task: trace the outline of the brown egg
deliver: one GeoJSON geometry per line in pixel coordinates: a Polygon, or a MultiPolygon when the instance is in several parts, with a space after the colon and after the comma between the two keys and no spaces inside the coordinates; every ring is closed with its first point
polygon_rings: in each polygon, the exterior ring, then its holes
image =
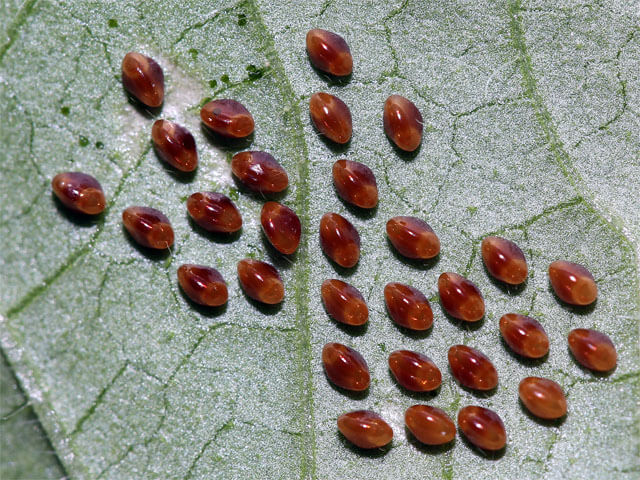
{"type": "Polygon", "coordinates": [[[415,405],[408,408],[405,413],[405,424],[417,440],[427,445],[442,445],[450,442],[454,439],[456,431],[455,425],[449,416],[441,409],[426,405],[415,405]]]}
{"type": "Polygon", "coordinates": [[[79,172],[65,172],[57,174],[53,179],[51,184],[53,192],[64,206],[76,212],[91,215],[97,215],[104,211],[106,204],[106,200],[101,185],[93,176],[79,172]]]}
{"type": "Polygon", "coordinates": [[[314,67],[324,72],[337,76],[345,76],[352,74],[353,61],[349,47],[345,40],[337,34],[325,30],[317,29],[313,29],[308,32],[306,38],[306,45],[309,58],[314,67]]]}
{"type": "Polygon", "coordinates": [[[153,124],[152,131],[152,140],[155,148],[161,158],[171,166],[183,172],[192,172],[197,167],[198,157],[194,138],[190,132],[185,128],[175,123],[165,120],[158,120],[153,124]]]}
{"type": "Polygon", "coordinates": [[[284,254],[291,254],[295,252],[300,242],[301,234],[301,223],[294,211],[282,204],[275,202],[266,202],[263,206],[261,213],[261,224],[266,237],[276,250],[284,254]]]}
{"type": "Polygon", "coordinates": [[[257,192],[267,194],[277,193],[286,189],[288,185],[288,175],[282,166],[269,153],[260,151],[246,151],[235,154],[232,159],[231,166],[232,172],[241,183],[251,190],[257,192]]]}
{"type": "Polygon", "coordinates": [[[222,305],[227,302],[228,296],[228,292],[226,284],[223,278],[219,272],[212,268],[200,265],[185,264],[180,266],[177,272],[178,280],[180,286],[187,296],[193,301],[198,304],[212,307],[222,305]]]}
{"type": "Polygon", "coordinates": [[[355,350],[349,347],[339,343],[327,343],[324,347],[322,353],[322,360],[325,372],[329,380],[337,386],[347,390],[356,391],[364,391],[369,387],[370,381],[370,376],[368,366],[362,355],[355,350]]]}
{"type": "Polygon", "coordinates": [[[453,317],[468,322],[474,322],[479,320],[484,316],[485,310],[484,300],[481,293],[475,284],[460,275],[450,272],[446,272],[441,274],[438,280],[438,287],[441,303],[446,312],[453,317]]]}
{"type": "Polygon", "coordinates": [[[547,354],[549,350],[549,341],[546,332],[540,323],[530,317],[514,313],[509,313],[501,317],[499,325],[500,331],[504,340],[511,349],[518,354],[528,358],[540,358],[547,354]]]}
{"type": "Polygon", "coordinates": [[[587,269],[580,265],[565,261],[555,261],[549,265],[549,278],[552,286],[557,296],[564,302],[574,305],[588,305],[592,303],[596,300],[598,291],[595,281],[591,273],[587,269]]]}
{"type": "Polygon", "coordinates": [[[386,230],[389,240],[399,253],[408,258],[421,260],[433,258],[439,254],[440,250],[440,242],[438,237],[427,223],[422,220],[415,217],[405,216],[398,216],[390,219],[386,225],[386,230]]]}
{"type": "Polygon", "coordinates": [[[550,420],[562,417],[567,413],[567,405],[565,396],[561,387],[555,382],[548,379],[537,377],[526,377],[519,383],[519,397],[527,409],[534,415],[540,418],[550,420]]]}
{"type": "Polygon", "coordinates": [[[377,414],[371,411],[361,410],[347,413],[339,417],[337,421],[339,431],[351,442],[355,445],[361,448],[366,449],[380,448],[390,443],[393,437],[393,432],[390,426],[377,414]]]}
{"type": "Polygon", "coordinates": [[[125,56],[122,62],[122,82],[125,89],[142,104],[152,108],[156,108],[162,105],[164,97],[164,78],[162,69],[156,61],[151,58],[136,52],[129,52],[125,56]]]}
{"type": "Polygon", "coordinates": [[[486,450],[501,450],[506,444],[507,438],[505,428],[501,419],[496,413],[489,409],[478,406],[467,406],[460,410],[458,416],[458,428],[470,442],[479,448],[486,450]]]}
{"type": "Polygon", "coordinates": [[[570,350],[576,360],[583,366],[589,369],[600,372],[606,372],[612,370],[617,365],[617,354],[615,346],[609,337],[605,334],[595,330],[587,329],[574,329],[569,333],[568,340],[570,350]]]}
{"type": "Polygon", "coordinates": [[[399,95],[392,95],[385,101],[383,120],[385,133],[401,150],[412,152],[418,148],[421,142],[423,129],[423,119],[421,113],[411,101],[399,95]]]}
{"type": "Polygon", "coordinates": [[[452,374],[462,386],[472,389],[485,391],[494,389],[498,383],[498,374],[492,362],[483,354],[479,351],[470,347],[463,345],[456,345],[451,347],[448,352],[448,359],[452,374]]]}
{"type": "Polygon", "coordinates": [[[360,238],[356,229],[347,219],[336,213],[327,213],[321,218],[320,225],[320,243],[323,251],[330,259],[339,265],[346,268],[352,267],[358,262],[360,254],[360,238]]]}
{"type": "Polygon", "coordinates": [[[392,319],[400,326],[413,330],[427,330],[433,325],[433,313],[427,298],[418,290],[410,286],[400,283],[388,283],[384,289],[384,296],[387,309],[392,319]]]}
{"type": "Polygon", "coordinates": [[[131,206],[124,210],[122,214],[123,223],[127,231],[136,242],[145,247],[156,249],[166,249],[172,246],[174,242],[174,233],[169,220],[163,213],[153,208],[140,206],[131,206]]]}
{"type": "Polygon", "coordinates": [[[330,316],[335,320],[346,325],[359,326],[365,324],[368,320],[369,312],[365,301],[361,293],[354,287],[347,283],[337,279],[331,279],[323,282],[321,289],[321,295],[324,306],[330,316]]]}
{"type": "Polygon", "coordinates": [[[219,233],[232,233],[238,231],[242,226],[242,218],[235,204],[226,196],[222,194],[213,192],[198,192],[191,195],[187,201],[187,209],[190,216],[199,226],[208,231],[219,233]]]}
{"type": "Polygon", "coordinates": [[[409,390],[419,392],[423,392],[435,390],[440,386],[442,378],[441,372],[432,360],[428,357],[419,353],[407,350],[396,350],[390,354],[388,361],[390,369],[396,379],[401,386],[409,390]]]}
{"type": "Polygon", "coordinates": [[[222,137],[234,139],[248,137],[254,130],[254,120],[250,112],[241,103],[231,99],[221,99],[211,101],[205,104],[201,110],[200,114],[202,122],[211,130],[222,137]]]}
{"type": "Polygon", "coordinates": [[[327,93],[319,92],[311,96],[309,104],[310,115],[314,125],[319,132],[334,142],[341,144],[345,144],[350,140],[352,133],[352,119],[350,111],[348,107],[343,101],[336,97],[327,93]]]}
{"type": "Polygon", "coordinates": [[[339,195],[347,202],[361,208],[374,208],[378,202],[378,192],[376,180],[374,175],[370,168],[359,162],[344,160],[339,160],[334,163],[332,172],[333,176],[334,184],[339,195]]]}
{"type": "Polygon", "coordinates": [[[481,246],[482,257],[485,265],[490,274],[497,279],[503,282],[514,285],[520,284],[526,280],[528,272],[527,262],[523,252],[515,243],[506,239],[499,237],[491,236],[483,239],[481,246]]]}
{"type": "Polygon", "coordinates": [[[283,283],[277,270],[271,265],[265,262],[249,259],[244,259],[239,262],[237,266],[238,277],[241,286],[245,293],[251,298],[259,302],[267,304],[279,304],[284,298],[285,292],[283,283]]]}

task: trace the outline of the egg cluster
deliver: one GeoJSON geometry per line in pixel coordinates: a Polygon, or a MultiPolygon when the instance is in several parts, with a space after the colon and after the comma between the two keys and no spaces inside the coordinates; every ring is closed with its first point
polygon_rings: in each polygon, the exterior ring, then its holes
{"type": "MultiPolygon", "coordinates": [[[[243,151],[232,156],[231,172],[247,189],[267,195],[284,191],[290,183],[286,171],[270,153],[259,151],[243,151]]],[[[164,102],[164,75],[159,63],[140,53],[130,52],[122,61],[122,83],[127,92],[140,104],[157,110],[164,102]]],[[[386,225],[387,238],[400,255],[415,260],[427,260],[440,254],[440,239],[423,219],[405,216],[390,218],[386,225]]],[[[187,210],[194,223],[208,231],[227,235],[242,228],[242,216],[232,200],[217,192],[195,192],[187,199],[187,210]]],[[[193,172],[199,163],[195,139],[185,127],[161,118],[152,125],[151,140],[159,157],[174,168],[184,172],[193,172]]],[[[390,95],[383,106],[382,121],[386,135],[401,151],[415,151],[422,141],[423,117],[413,102],[399,95],[390,95]]],[[[393,282],[384,286],[384,300],[391,320],[409,330],[427,330],[433,325],[433,313],[426,295],[409,285],[393,282]]],[[[441,305],[450,316],[465,322],[477,322],[485,316],[484,298],[476,285],[456,272],[442,272],[437,285],[441,305]]],[[[63,205],[83,215],[98,215],[106,209],[106,199],[99,182],[87,173],[63,172],[52,179],[52,190],[63,205]]],[[[216,99],[205,104],[200,111],[201,121],[219,142],[246,138],[254,132],[254,118],[242,104],[232,99],[216,99]]],[[[338,343],[327,343],[322,350],[322,362],[328,379],[343,390],[366,391],[371,381],[367,362],[356,350],[338,343]]],[[[379,202],[375,173],[363,163],[339,159],[331,168],[336,192],[346,202],[363,209],[375,208],[379,202]]],[[[328,212],[321,218],[319,228],[320,246],[327,257],[341,267],[350,268],[358,264],[361,246],[358,231],[344,216],[328,212]]],[[[434,391],[442,384],[442,373],[430,358],[418,352],[397,349],[388,356],[389,368],[400,386],[414,392],[434,391]]],[[[148,206],[131,206],[122,212],[123,225],[134,240],[147,249],[168,249],[175,243],[170,220],[161,212],[148,206]]],[[[488,237],[481,242],[482,257],[488,273],[504,284],[520,285],[528,276],[527,258],[516,244],[506,238],[488,237]]],[[[479,351],[466,345],[453,345],[447,353],[452,375],[466,389],[492,391],[498,384],[498,372],[489,358],[479,351]]],[[[353,59],[347,42],[335,33],[317,29],[308,32],[305,44],[313,67],[329,75],[341,77],[352,75],[353,59]]],[[[337,144],[348,144],[353,131],[350,109],[341,99],[320,91],[310,96],[309,115],[317,131],[337,144]]],[[[544,358],[549,352],[549,340],[543,326],[533,318],[509,312],[500,319],[499,329],[506,344],[517,354],[527,358],[544,358]]],[[[559,300],[574,305],[590,305],[597,298],[597,287],[591,272],[579,265],[560,259],[549,266],[549,280],[559,300]]],[[[502,449],[508,440],[505,427],[498,413],[479,406],[465,406],[458,412],[458,429],[478,448],[493,451],[502,449]]],[[[328,279],[321,284],[321,297],[327,313],[336,321],[353,327],[367,323],[369,314],[367,304],[357,288],[339,279],[328,279]]],[[[177,268],[178,284],[194,303],[210,307],[222,306],[229,297],[226,283],[219,271],[204,265],[186,264],[177,268]]],[[[259,217],[265,236],[278,252],[288,256],[297,250],[303,229],[299,218],[291,208],[273,201],[265,202],[259,217]]],[[[276,268],[265,262],[244,258],[236,264],[240,285],[249,298],[267,304],[278,304],[285,298],[285,286],[276,268]]],[[[345,413],[337,419],[338,431],[360,448],[377,448],[387,445],[394,435],[391,427],[375,412],[364,410],[345,413]]],[[[607,335],[589,329],[575,329],[569,333],[568,343],[573,356],[582,366],[595,371],[608,371],[616,367],[616,349],[607,335]]],[[[532,414],[544,419],[557,419],[567,414],[566,398],[560,385],[548,379],[527,376],[519,385],[519,398],[532,414]]],[[[405,412],[405,424],[418,441],[431,445],[442,445],[455,439],[456,425],[442,409],[427,405],[414,405],[405,412]]]]}

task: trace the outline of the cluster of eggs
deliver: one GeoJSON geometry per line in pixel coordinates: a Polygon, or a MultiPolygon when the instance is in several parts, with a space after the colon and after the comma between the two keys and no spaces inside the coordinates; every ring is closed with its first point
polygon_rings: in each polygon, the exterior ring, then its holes
{"type": "MultiPolygon", "coordinates": [[[[267,195],[284,191],[290,183],[286,171],[268,152],[246,151],[235,154],[230,165],[234,176],[249,190],[267,195]]],[[[122,62],[122,86],[140,103],[153,109],[162,106],[164,99],[164,79],[162,69],[152,58],[131,51],[122,62]]],[[[387,221],[386,232],[391,244],[403,256],[416,260],[431,259],[440,253],[440,239],[428,224],[417,217],[398,216],[387,221]]],[[[217,192],[196,192],[187,199],[187,211],[195,223],[207,231],[228,234],[240,230],[243,218],[232,200],[217,192]]],[[[411,330],[428,330],[434,321],[431,306],[422,292],[402,283],[388,283],[383,290],[388,315],[401,327],[411,330]]],[[[151,138],[158,155],[171,166],[185,173],[197,169],[198,157],[195,141],[189,130],[175,123],[161,119],[152,124],[151,138]]],[[[392,94],[384,104],[383,125],[388,138],[402,151],[416,151],[422,140],[423,119],[419,110],[409,99],[392,94]]],[[[322,361],[328,379],[342,389],[361,392],[370,386],[368,364],[356,350],[338,343],[327,343],[322,350],[322,361]]],[[[442,273],[438,280],[439,301],[450,316],[465,322],[476,322],[484,317],[485,307],[481,291],[469,280],[453,272],[442,273]]],[[[327,257],[343,268],[352,268],[360,259],[360,236],[350,221],[336,213],[326,213],[319,222],[320,245],[327,257]]],[[[53,192],[66,207],[83,214],[97,215],[107,207],[99,181],[83,172],[63,172],[52,179],[53,192]]],[[[331,169],[336,190],[343,200],[365,210],[378,205],[376,177],[370,168],[357,161],[338,160],[331,169]]],[[[447,358],[453,375],[462,387],[488,392],[498,385],[498,373],[491,361],[482,352],[462,344],[450,347],[447,358]]],[[[488,272],[496,279],[509,285],[521,285],[529,275],[525,255],[515,243],[500,237],[486,237],[481,244],[482,257],[488,272]]],[[[255,125],[251,113],[240,103],[231,99],[217,99],[204,104],[200,113],[202,123],[221,139],[237,139],[251,136],[255,125]]],[[[132,206],[122,212],[122,222],[133,239],[143,246],[154,250],[172,247],[175,236],[168,217],[151,207],[132,206]]],[[[407,349],[391,352],[388,366],[400,385],[410,391],[425,392],[439,388],[443,375],[430,357],[407,349]]],[[[333,76],[346,76],[352,73],[353,59],[345,39],[334,33],[318,29],[307,32],[307,55],[316,69],[333,76]]],[[[549,352],[549,341],[542,325],[531,317],[509,312],[500,319],[500,331],[508,347],[525,358],[542,358],[549,352]]],[[[310,96],[309,115],[318,131],[332,141],[344,145],[352,136],[351,110],[341,99],[320,91],[310,96]]],[[[320,294],[327,313],[336,321],[356,327],[367,322],[369,314],[365,299],[355,287],[337,278],[323,281],[320,294]]],[[[595,301],[598,290],[592,275],[585,267],[566,261],[554,261],[549,267],[550,282],[559,299],[573,305],[588,305],[595,301]]],[[[507,442],[505,426],[497,413],[479,406],[466,406],[458,412],[458,427],[471,443],[484,450],[500,450],[507,442]]],[[[225,304],[228,298],[227,284],[217,270],[203,265],[187,264],[178,267],[178,283],[189,298],[198,304],[213,307],[225,304]]],[[[265,202],[260,218],[264,233],[275,249],[286,256],[298,249],[302,230],[300,219],[291,208],[273,201],[265,202]]],[[[278,271],[269,263],[243,258],[237,268],[240,284],[249,297],[265,304],[280,304],[286,292],[278,271]]],[[[375,412],[360,409],[338,417],[338,431],[360,448],[377,448],[388,444],[394,435],[390,426],[375,412]]],[[[543,419],[556,419],[564,416],[568,410],[563,390],[555,381],[529,376],[520,382],[519,397],[530,412],[543,419]]],[[[604,333],[578,328],[569,334],[569,347],[579,364],[598,372],[614,369],[618,358],[614,345],[604,333]]],[[[443,410],[429,405],[414,405],[405,412],[406,426],[419,441],[432,446],[447,443],[454,439],[457,427],[443,410]]]]}

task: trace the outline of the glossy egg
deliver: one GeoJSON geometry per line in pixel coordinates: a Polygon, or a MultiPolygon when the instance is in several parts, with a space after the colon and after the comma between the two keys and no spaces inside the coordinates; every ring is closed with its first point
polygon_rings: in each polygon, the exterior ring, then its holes
{"type": "Polygon", "coordinates": [[[153,124],[152,131],[152,140],[157,153],[166,162],[173,167],[184,172],[191,172],[197,167],[198,157],[194,138],[190,132],[185,128],[176,123],[165,120],[158,120],[153,124]]]}
{"type": "Polygon", "coordinates": [[[164,98],[164,77],[162,69],[156,61],[149,57],[137,52],[129,52],[124,57],[121,65],[122,77],[122,82],[125,89],[142,104],[152,108],[156,108],[162,105],[164,98]]]}
{"type": "Polygon", "coordinates": [[[295,252],[300,242],[301,234],[301,223],[298,217],[294,211],[286,206],[276,202],[266,202],[263,206],[261,213],[261,223],[263,231],[271,244],[275,249],[284,254],[291,254],[295,252]]]}
{"type": "Polygon", "coordinates": [[[252,299],[265,304],[279,304],[284,298],[285,292],[284,285],[278,272],[273,266],[265,262],[251,259],[244,259],[239,262],[237,266],[237,271],[240,284],[245,293],[252,299]]]}
{"type": "Polygon", "coordinates": [[[352,391],[364,391],[369,387],[370,381],[370,376],[368,366],[362,355],[355,350],[345,345],[338,343],[327,343],[322,350],[322,360],[325,372],[329,380],[336,385],[341,388],[352,391]]]}
{"type": "Polygon", "coordinates": [[[458,274],[450,272],[446,272],[441,274],[438,280],[438,287],[441,303],[446,312],[453,317],[463,321],[472,322],[478,321],[484,316],[485,310],[484,300],[481,293],[474,283],[458,274]]]}
{"type": "Polygon", "coordinates": [[[360,254],[360,238],[356,229],[347,219],[336,213],[327,213],[321,218],[319,231],[321,248],[330,259],[339,265],[346,268],[352,267],[358,262],[360,254]]]}
{"type": "Polygon", "coordinates": [[[400,283],[394,282],[386,285],[384,289],[384,293],[385,303],[390,316],[400,326],[413,330],[425,330],[430,328],[433,323],[433,313],[427,298],[418,290],[410,286],[400,283]]]}
{"type": "Polygon", "coordinates": [[[260,151],[246,151],[235,154],[232,159],[231,168],[234,175],[241,183],[251,190],[257,192],[265,194],[271,194],[280,192],[286,189],[289,182],[287,173],[281,165],[269,153],[260,151]]]}
{"type": "Polygon", "coordinates": [[[511,349],[518,354],[528,358],[540,358],[547,354],[549,350],[549,340],[545,331],[540,323],[530,317],[514,313],[510,313],[502,316],[499,323],[500,332],[504,340],[511,349]]]}
{"type": "Polygon", "coordinates": [[[90,215],[97,215],[104,211],[106,204],[106,200],[101,185],[93,176],[79,172],[64,172],[56,175],[52,180],[51,184],[53,193],[64,206],[78,213],[90,215]]]}
{"type": "Polygon", "coordinates": [[[567,412],[567,404],[565,395],[561,387],[555,382],[548,379],[537,377],[526,377],[519,383],[519,396],[522,402],[529,411],[534,415],[540,418],[550,420],[563,417],[567,412]]]}
{"type": "Polygon", "coordinates": [[[222,305],[227,302],[228,296],[227,286],[221,274],[216,270],[207,266],[190,264],[185,264],[180,266],[177,272],[178,280],[180,286],[187,296],[193,301],[201,305],[214,307],[222,305]]]}
{"type": "Polygon", "coordinates": [[[386,230],[389,240],[397,251],[402,255],[410,259],[423,260],[432,258],[438,255],[440,251],[440,242],[438,237],[429,225],[419,218],[407,216],[399,216],[389,219],[386,225],[386,230]]]}
{"type": "Polygon", "coordinates": [[[339,160],[334,163],[332,171],[335,188],[340,196],[347,202],[361,208],[374,208],[378,202],[378,190],[375,176],[369,167],[359,162],[347,160],[339,160]]]}
{"type": "Polygon", "coordinates": [[[550,264],[548,272],[551,284],[557,296],[563,301],[570,304],[582,306],[592,304],[597,298],[598,290],[593,276],[585,267],[568,261],[556,261],[550,264]]]}
{"type": "Polygon", "coordinates": [[[206,103],[202,108],[200,114],[202,122],[211,130],[222,137],[233,139],[246,138],[253,132],[255,126],[253,117],[246,107],[239,102],[231,99],[218,99],[206,103]]]}
{"type": "Polygon", "coordinates": [[[494,451],[502,449],[506,444],[507,439],[505,427],[499,415],[489,409],[478,406],[468,406],[461,409],[458,414],[458,428],[472,444],[481,449],[494,451]]]}
{"type": "Polygon", "coordinates": [[[596,330],[586,329],[574,329],[569,333],[568,340],[570,350],[576,360],[583,366],[589,369],[600,372],[606,372],[612,370],[617,365],[617,351],[611,339],[605,334],[596,330]]]}
{"type": "Polygon", "coordinates": [[[367,305],[361,293],[353,286],[343,281],[336,279],[330,279],[323,282],[321,288],[321,297],[325,308],[330,316],[335,320],[346,325],[359,326],[365,324],[368,320],[369,313],[367,305]]]}
{"type": "Polygon", "coordinates": [[[338,428],[342,435],[355,445],[361,448],[366,449],[380,448],[390,443],[393,437],[393,431],[389,425],[377,414],[371,411],[363,410],[346,413],[339,417],[337,421],[338,428]]]}
{"type": "Polygon", "coordinates": [[[191,195],[187,201],[187,210],[194,222],[207,231],[219,233],[232,233],[238,231],[242,226],[242,218],[237,208],[231,199],[222,194],[214,192],[198,192],[191,195]]]}
{"type": "Polygon", "coordinates": [[[442,380],[442,376],[440,371],[433,361],[427,356],[414,351],[404,350],[396,350],[390,354],[388,361],[389,367],[394,376],[400,385],[409,390],[417,392],[424,392],[434,390],[440,386],[442,380]]]}
{"type": "Polygon", "coordinates": [[[487,391],[494,389],[498,384],[498,374],[493,364],[484,354],[477,350],[464,345],[457,345],[450,347],[448,353],[448,360],[452,374],[461,385],[470,389],[487,391]]]}
{"type": "Polygon", "coordinates": [[[526,259],[523,252],[514,242],[500,237],[491,236],[483,239],[481,246],[482,257],[485,265],[488,271],[492,276],[501,281],[506,283],[515,285],[520,284],[526,280],[528,273],[528,269],[526,259]]]}
{"type": "Polygon", "coordinates": [[[415,405],[408,408],[405,413],[405,424],[417,440],[427,445],[442,445],[451,442],[455,437],[456,430],[454,422],[451,419],[442,409],[436,407],[425,405],[415,405]]]}
{"type": "Polygon", "coordinates": [[[174,233],[169,220],[163,213],[158,210],[149,207],[137,206],[131,206],[124,210],[122,214],[123,223],[127,231],[136,242],[145,247],[155,249],[166,249],[172,246],[174,242],[174,233]]]}
{"type": "Polygon", "coordinates": [[[311,96],[309,103],[310,116],[314,125],[319,132],[334,142],[341,144],[345,144],[351,139],[352,131],[352,119],[350,111],[347,105],[337,97],[327,93],[319,92],[311,96]]]}
{"type": "Polygon", "coordinates": [[[383,123],[385,132],[389,138],[399,148],[404,151],[413,152],[418,148],[421,142],[423,129],[423,119],[421,114],[417,107],[408,99],[399,95],[391,95],[386,101],[384,106],[383,123]]]}
{"type": "Polygon", "coordinates": [[[306,46],[309,58],[314,67],[324,72],[337,76],[345,76],[352,74],[353,60],[349,47],[345,40],[338,34],[326,30],[318,29],[313,29],[308,32],[306,36],[306,46]]]}

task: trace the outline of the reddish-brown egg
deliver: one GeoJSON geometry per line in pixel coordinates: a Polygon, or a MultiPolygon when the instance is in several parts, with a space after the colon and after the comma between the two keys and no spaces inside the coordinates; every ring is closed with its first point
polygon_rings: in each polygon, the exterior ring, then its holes
{"type": "Polygon", "coordinates": [[[507,438],[504,425],[500,417],[496,413],[489,409],[478,406],[468,406],[461,409],[458,414],[458,428],[471,443],[477,447],[486,450],[501,450],[506,444],[507,438]]]}
{"type": "Polygon", "coordinates": [[[131,206],[124,210],[122,214],[123,223],[127,231],[136,242],[145,247],[156,249],[165,249],[171,247],[174,241],[174,233],[169,220],[163,213],[153,208],[140,206],[131,206]]]}
{"type": "Polygon", "coordinates": [[[388,360],[389,368],[400,385],[409,390],[419,392],[431,391],[439,387],[442,380],[442,376],[440,371],[433,361],[428,357],[424,355],[413,351],[405,350],[398,350],[391,353],[388,360]]]}
{"type": "Polygon", "coordinates": [[[427,298],[418,290],[408,285],[396,282],[387,284],[384,289],[384,296],[387,309],[392,319],[400,326],[413,330],[427,330],[433,325],[433,313],[427,298]]]}
{"type": "Polygon", "coordinates": [[[476,349],[463,345],[456,345],[451,347],[448,352],[448,359],[452,374],[462,386],[476,390],[490,390],[496,387],[498,383],[498,374],[490,359],[476,349]]]}
{"type": "Polygon", "coordinates": [[[485,306],[482,294],[473,282],[455,273],[449,272],[442,273],[438,280],[438,287],[441,303],[446,312],[453,317],[463,321],[472,322],[478,321],[484,316],[485,310],[485,306]]]}
{"type": "Polygon", "coordinates": [[[374,208],[378,202],[378,192],[376,180],[374,175],[370,168],[360,162],[345,160],[337,160],[333,166],[333,176],[334,184],[338,193],[345,201],[361,208],[374,208]]]}
{"type": "Polygon", "coordinates": [[[450,442],[454,439],[456,431],[455,425],[446,412],[439,408],[426,405],[415,405],[408,408],[405,413],[405,424],[417,440],[427,445],[442,445],[450,442]]]}
{"type": "Polygon", "coordinates": [[[250,112],[241,103],[231,99],[220,99],[208,102],[202,108],[200,114],[202,122],[210,129],[217,134],[223,137],[234,139],[247,137],[253,132],[255,127],[254,120],[250,112]]]}
{"type": "Polygon", "coordinates": [[[583,366],[589,369],[600,372],[606,372],[615,368],[617,361],[617,351],[611,339],[605,334],[595,330],[587,329],[574,329],[569,334],[568,339],[569,347],[575,359],[583,366]]]}
{"type": "Polygon", "coordinates": [[[385,133],[401,150],[412,152],[418,148],[421,142],[423,129],[423,119],[421,114],[417,107],[409,100],[399,95],[391,95],[386,101],[384,107],[383,121],[385,133]]]}
{"type": "Polygon", "coordinates": [[[371,411],[363,410],[346,413],[339,417],[337,421],[339,431],[351,442],[355,445],[361,448],[366,449],[380,448],[388,444],[393,439],[393,431],[389,425],[377,414],[371,411]]]}
{"type": "Polygon", "coordinates": [[[288,185],[288,175],[282,166],[269,153],[260,151],[246,151],[235,154],[232,159],[231,166],[232,171],[239,181],[252,191],[268,194],[277,193],[286,189],[288,185]]]}
{"type": "Polygon", "coordinates": [[[310,115],[313,123],[319,132],[334,142],[341,144],[347,143],[350,139],[352,134],[352,119],[350,111],[347,105],[337,97],[323,92],[319,92],[312,95],[309,102],[310,115]]]}
{"type": "Polygon", "coordinates": [[[502,316],[499,323],[500,331],[504,340],[511,349],[518,354],[528,358],[540,358],[547,354],[549,350],[549,341],[546,332],[540,323],[530,317],[514,313],[509,313],[502,316]]]}
{"type": "Polygon", "coordinates": [[[359,326],[365,324],[368,320],[369,311],[365,301],[361,293],[353,286],[343,281],[336,279],[330,279],[323,282],[321,289],[321,295],[324,306],[330,316],[335,320],[341,323],[354,326],[359,326]]]}
{"type": "Polygon", "coordinates": [[[420,260],[429,259],[438,255],[440,251],[440,242],[438,237],[429,225],[419,218],[407,216],[398,216],[390,219],[386,225],[386,230],[389,240],[399,253],[408,258],[420,260]]]}
{"type": "Polygon", "coordinates": [[[189,264],[185,264],[180,266],[177,272],[178,280],[180,286],[187,296],[194,302],[202,305],[214,307],[219,306],[227,302],[228,296],[227,286],[221,274],[216,270],[206,266],[189,264]]]}
{"type": "Polygon", "coordinates": [[[199,226],[208,231],[219,233],[230,233],[238,231],[242,226],[242,218],[233,201],[223,194],[212,192],[198,192],[191,195],[187,201],[187,209],[190,216],[199,226]]]}
{"type": "Polygon", "coordinates": [[[520,284],[526,280],[528,272],[527,262],[523,252],[514,242],[500,237],[491,236],[483,239],[481,246],[482,257],[485,265],[490,274],[497,279],[503,282],[514,285],[520,284]]]}
{"type": "Polygon", "coordinates": [[[52,190],[56,196],[64,206],[76,212],[85,214],[94,215],[103,212],[106,206],[106,200],[101,185],[93,176],[79,172],[64,172],[56,175],[52,180],[52,190]]]}
{"type": "Polygon", "coordinates": [[[176,123],[165,120],[158,120],[153,124],[152,131],[152,139],[155,148],[161,158],[170,165],[179,170],[185,172],[191,172],[197,167],[198,157],[194,138],[190,132],[185,128],[176,123]]]}
{"type": "Polygon", "coordinates": [[[349,347],[339,343],[327,343],[324,347],[322,353],[322,361],[328,379],[337,386],[347,390],[356,391],[364,391],[369,387],[370,381],[370,376],[368,366],[362,355],[355,350],[349,347]]]}
{"type": "Polygon", "coordinates": [[[284,254],[292,254],[297,249],[300,242],[301,234],[301,223],[295,212],[291,209],[279,203],[270,201],[264,204],[261,213],[261,225],[266,236],[275,249],[284,254]]]}
{"type": "Polygon", "coordinates": [[[557,296],[564,302],[575,305],[588,305],[592,303],[596,300],[598,291],[594,278],[590,272],[582,266],[568,261],[555,261],[549,265],[549,278],[552,286],[557,296]]]}
{"type": "Polygon", "coordinates": [[[360,254],[360,238],[356,229],[347,219],[336,213],[327,213],[321,218],[320,225],[320,244],[325,254],[332,260],[339,265],[346,268],[352,267],[358,262],[360,254]]]}
{"type": "Polygon", "coordinates": [[[345,40],[339,35],[322,29],[313,29],[308,32],[306,36],[306,45],[308,54],[311,62],[315,68],[335,76],[344,76],[352,74],[353,60],[349,47],[345,40]]]}
{"type": "Polygon", "coordinates": [[[567,405],[565,396],[561,387],[555,382],[548,379],[537,377],[526,377],[519,383],[519,396],[522,402],[529,411],[534,415],[540,418],[550,420],[562,417],[567,413],[567,405]]]}
{"type": "Polygon", "coordinates": [[[237,269],[240,284],[245,293],[251,298],[259,302],[267,304],[279,304],[284,298],[285,292],[283,283],[277,270],[271,265],[265,262],[251,259],[245,259],[238,262],[237,269]]]}
{"type": "Polygon", "coordinates": [[[124,88],[141,103],[152,108],[156,108],[162,105],[164,97],[164,78],[162,69],[158,63],[151,58],[136,52],[129,52],[125,56],[122,62],[122,80],[124,88]]]}

